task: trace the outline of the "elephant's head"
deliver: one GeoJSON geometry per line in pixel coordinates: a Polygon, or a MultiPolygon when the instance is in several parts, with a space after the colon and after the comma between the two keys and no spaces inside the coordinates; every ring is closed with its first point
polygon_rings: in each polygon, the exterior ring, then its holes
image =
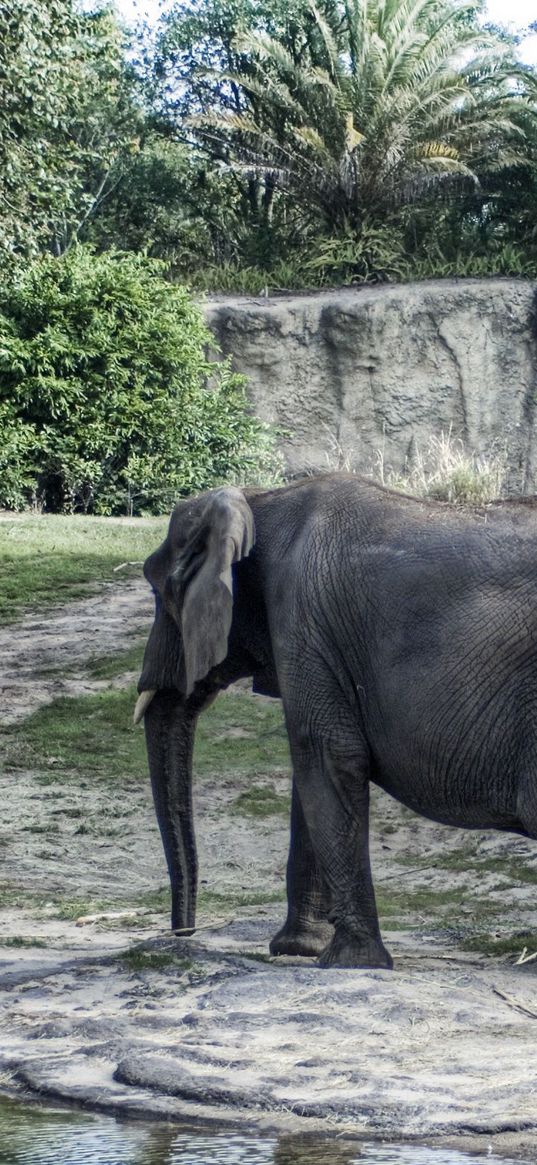
{"type": "Polygon", "coordinates": [[[232,565],[248,555],[255,541],[253,514],[241,490],[224,487],[179,504],[171,517],[168,535],[159,549],[147,559],[143,570],[156,595],[155,619],[146,648],[134,721],[144,718],[153,795],[172,886],[172,928],[190,933],[194,926],[196,885],[196,858],[191,799],[192,755],[197,714],[218,689],[218,682],[211,683],[211,673],[226,659],[233,614],[232,565]]]}

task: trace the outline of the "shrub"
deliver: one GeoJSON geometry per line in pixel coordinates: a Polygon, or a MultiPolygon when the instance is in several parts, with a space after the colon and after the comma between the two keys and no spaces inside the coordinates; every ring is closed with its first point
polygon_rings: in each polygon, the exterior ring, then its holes
{"type": "Polygon", "coordinates": [[[36,435],[33,426],[22,421],[17,412],[9,403],[0,402],[0,505],[16,510],[24,507],[33,496],[36,474],[36,435]]]}
{"type": "Polygon", "coordinates": [[[167,282],[165,264],[138,255],[110,252],[97,256],[88,247],[77,247],[61,258],[44,257],[19,274],[0,300],[0,431],[4,476],[0,486],[0,505],[19,508],[34,496],[47,510],[96,512],[100,514],[154,512],[169,508],[177,496],[232,480],[273,481],[279,472],[270,431],[248,411],[243,379],[233,374],[228,363],[210,362],[206,352],[214,344],[200,312],[183,287],[167,282]]]}
{"type": "Polygon", "coordinates": [[[365,221],[359,231],[347,230],[329,239],[321,239],[312,249],[313,253],[309,261],[309,270],[323,285],[401,281],[409,276],[409,262],[404,250],[404,241],[402,231],[396,227],[389,226],[377,227],[365,221]]]}

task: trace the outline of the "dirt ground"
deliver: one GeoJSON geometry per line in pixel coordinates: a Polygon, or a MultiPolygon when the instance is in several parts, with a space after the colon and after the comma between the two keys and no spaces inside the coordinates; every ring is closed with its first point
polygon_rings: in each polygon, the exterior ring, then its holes
{"type": "Polygon", "coordinates": [[[10,724],[22,720],[37,709],[60,697],[88,694],[106,686],[106,681],[98,682],[87,675],[87,663],[93,658],[125,650],[131,642],[142,635],[151,622],[153,603],[147,584],[129,579],[120,585],[108,584],[101,593],[69,604],[60,609],[28,616],[16,625],[0,628],[0,696],[2,703],[2,724],[10,724]]]}
{"type": "MultiPolygon", "coordinates": [[[[28,769],[4,767],[0,780],[0,1084],[8,1094],[59,1098],[117,1113],[282,1130],[330,1131],[339,1138],[361,1136],[440,1143],[534,1160],[537,1141],[537,943],[537,844],[500,834],[468,834],[424,821],[376,791],[373,799],[372,858],[384,937],[395,958],[395,972],[319,970],[312,960],[268,958],[268,941],[282,921],[288,829],[285,815],[255,817],[236,814],[237,795],[249,789],[249,775],[212,772],[197,783],[196,798],[202,894],[199,928],[191,940],[174,939],[168,931],[166,870],[147,783],[90,784],[81,758],[79,773],[57,785],[28,769]],[[79,906],[85,899],[109,904],[88,914],[79,906]]],[[[0,686],[4,724],[16,724],[60,696],[83,696],[133,682],[132,672],[98,680],[87,667],[92,657],[124,653],[150,625],[152,604],[142,580],[106,587],[99,595],[20,622],[0,633],[0,686]]],[[[274,770],[274,793],[288,794],[289,774],[274,770]]]]}

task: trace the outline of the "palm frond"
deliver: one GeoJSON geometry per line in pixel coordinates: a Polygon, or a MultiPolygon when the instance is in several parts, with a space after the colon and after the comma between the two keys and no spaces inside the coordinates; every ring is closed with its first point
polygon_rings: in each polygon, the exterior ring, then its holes
{"type": "Polygon", "coordinates": [[[230,161],[268,173],[301,204],[322,206],[329,222],[359,222],[366,212],[385,213],[388,207],[429,196],[436,187],[446,198],[475,185],[478,160],[494,155],[494,165],[517,165],[532,133],[537,143],[537,81],[513,61],[511,47],[477,25],[472,0],[340,0],[332,4],[322,0],[306,0],[312,26],[297,57],[282,39],[260,31],[237,37],[236,46],[244,62],[243,70],[219,76],[240,91],[246,109],[242,115],[234,111],[216,121],[192,121],[200,133],[212,133],[224,140],[230,161]]]}

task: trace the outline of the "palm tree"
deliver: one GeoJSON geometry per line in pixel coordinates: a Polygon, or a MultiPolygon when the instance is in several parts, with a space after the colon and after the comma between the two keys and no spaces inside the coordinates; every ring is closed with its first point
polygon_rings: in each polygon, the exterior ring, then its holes
{"type": "Polygon", "coordinates": [[[365,220],[381,222],[403,203],[420,201],[443,188],[447,193],[476,184],[480,165],[513,166],[524,157],[524,118],[537,119],[537,104],[528,87],[528,72],[515,64],[509,44],[476,25],[475,4],[446,0],[319,0],[304,0],[304,35],[297,49],[265,32],[249,33],[239,38],[240,59],[247,62],[243,71],[227,78],[243,92],[243,110],[211,111],[193,119],[204,136],[219,141],[221,153],[232,167],[267,176],[271,184],[289,191],[297,205],[319,210],[328,230],[359,229],[365,220]]]}

